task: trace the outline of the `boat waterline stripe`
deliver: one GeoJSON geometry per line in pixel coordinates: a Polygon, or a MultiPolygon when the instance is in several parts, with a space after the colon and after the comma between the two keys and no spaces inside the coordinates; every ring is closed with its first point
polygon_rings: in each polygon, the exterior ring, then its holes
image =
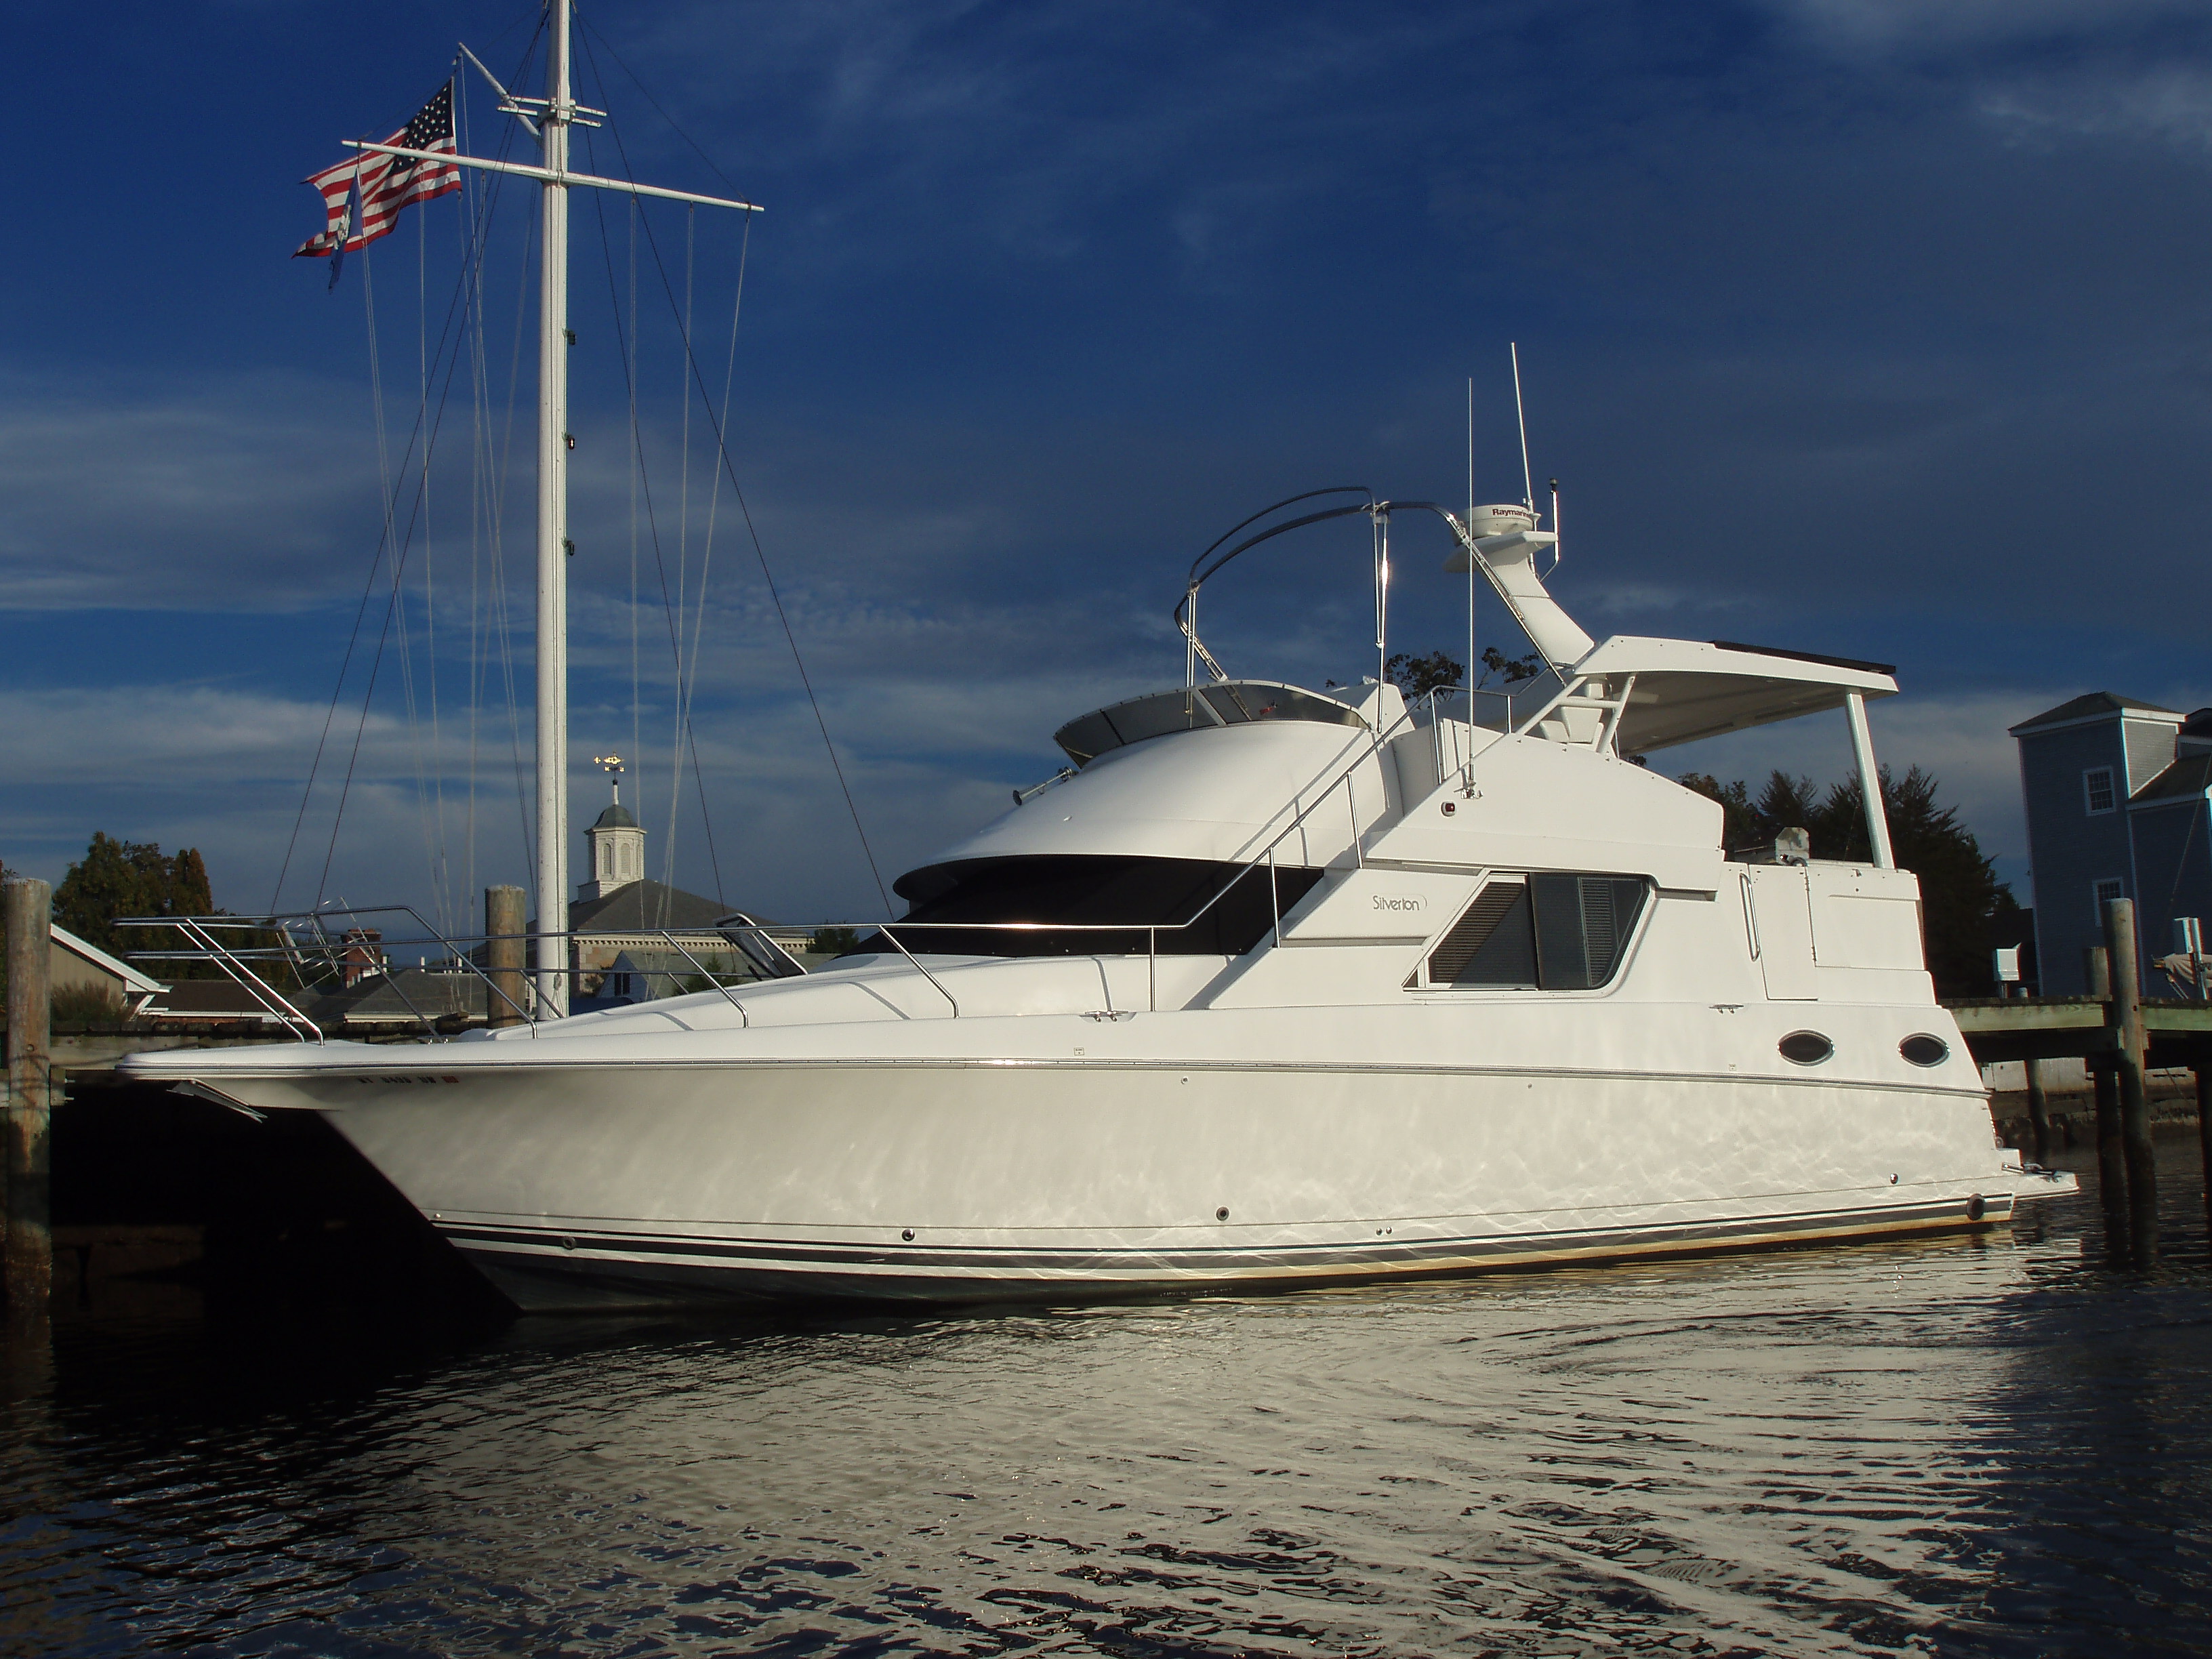
{"type": "MultiPolygon", "coordinates": [[[[1335,1267],[1413,1267],[1439,1259],[1497,1258],[1532,1252],[1581,1251],[1627,1245],[1721,1243],[1746,1237],[1852,1228],[1870,1231],[1970,1220],[1967,1197],[1816,1212],[1796,1212],[1649,1226],[1589,1227],[1415,1241],[1231,1245],[1180,1245],[1160,1249],[1120,1247],[998,1249],[973,1246],[908,1247],[827,1244],[629,1234],[574,1229],[434,1223],[456,1247],[580,1261],[667,1258],[817,1265],[907,1273],[1041,1272],[1097,1277],[1102,1269],[1226,1274],[1273,1269],[1309,1269],[1335,1267]]],[[[2002,1222],[2011,1212],[2009,1194],[1986,1198],[1983,1223],[2002,1222]]]]}

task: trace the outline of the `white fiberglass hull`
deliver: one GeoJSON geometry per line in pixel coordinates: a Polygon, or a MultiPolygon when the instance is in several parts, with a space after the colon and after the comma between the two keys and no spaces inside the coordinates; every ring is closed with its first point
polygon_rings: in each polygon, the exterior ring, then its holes
{"type": "MultiPolygon", "coordinates": [[[[332,1052],[312,1071],[216,1085],[240,1101],[320,1109],[448,1237],[523,1306],[575,1306],[702,1295],[957,1300],[1120,1295],[1214,1285],[1285,1285],[1996,1225],[2009,1218],[2015,1194],[2040,1185],[1994,1146],[1985,1097],[1972,1089],[1547,1067],[940,1055],[817,1060],[466,1066],[459,1048],[332,1052]]],[[[1100,1026],[1064,1022],[1099,1047],[1100,1026]]]]}

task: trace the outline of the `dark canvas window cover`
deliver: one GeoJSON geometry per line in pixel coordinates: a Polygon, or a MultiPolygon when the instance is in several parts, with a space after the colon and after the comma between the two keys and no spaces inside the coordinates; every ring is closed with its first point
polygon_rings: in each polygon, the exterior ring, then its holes
{"type": "MultiPolygon", "coordinates": [[[[921,953],[1005,957],[1141,954],[1153,948],[1150,927],[1158,926],[1157,949],[1161,955],[1243,955],[1270,935],[1279,913],[1287,913],[1320,880],[1321,870],[1288,866],[1270,869],[1211,860],[1123,856],[1061,855],[965,860],[909,872],[895,886],[911,903],[906,921],[936,923],[1029,923],[1034,930],[939,927],[888,929],[908,951],[921,953]]],[[[885,944],[872,933],[859,942],[855,954],[881,951],[885,944]]]]}
{"type": "Polygon", "coordinates": [[[1613,980],[1649,894],[1650,883],[1639,877],[1539,873],[1522,879],[1490,882],[1431,952],[1428,963],[1429,984],[1486,988],[1582,990],[1599,988],[1613,980]]]}
{"type": "Polygon", "coordinates": [[[1180,689],[1126,701],[1073,720],[1055,732],[1055,741],[1079,768],[1107,750],[1172,732],[1269,720],[1286,720],[1358,727],[1365,723],[1355,710],[1339,702],[1296,688],[1264,682],[1232,681],[1217,685],[1180,689]]]}

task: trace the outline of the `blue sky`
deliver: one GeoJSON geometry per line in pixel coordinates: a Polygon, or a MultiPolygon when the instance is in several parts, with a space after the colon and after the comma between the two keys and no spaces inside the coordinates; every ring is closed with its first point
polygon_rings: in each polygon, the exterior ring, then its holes
{"type": "MultiPolygon", "coordinates": [[[[2203,641],[2212,364],[2212,20],[2179,0],[1884,0],[1321,5],[854,3],[588,6],[582,94],[614,112],[588,159],[676,186],[757,200],[733,356],[738,223],[707,215],[692,228],[693,337],[717,391],[727,369],[734,464],[886,878],[923,860],[1057,765],[1050,731],[1083,709],[1180,677],[1168,615],[1190,556],[1248,511],[1301,489],[1353,481],[1401,497],[1464,495],[1466,380],[1476,377],[1479,493],[1520,494],[1505,344],[1521,342],[1537,475],[1562,478],[1568,554],[1554,590],[1590,630],[1729,637],[1897,662],[1905,694],[1875,711],[1885,757],[1929,764],[2013,877],[2024,855],[2008,723],[2097,686],[2189,708],[2212,700],[2203,641]]],[[[484,881],[526,879],[514,760],[528,744],[527,586],[508,582],[517,726],[495,639],[489,514],[469,506],[504,431],[528,203],[503,196],[489,234],[480,399],[464,353],[366,725],[358,653],[305,815],[301,797],[380,533],[378,392],[387,456],[401,456],[461,264],[463,205],[419,209],[370,254],[379,372],[373,382],[364,283],[286,256],[319,222],[302,176],[405,122],[466,40],[503,76],[520,63],[537,19],[526,4],[301,6],[17,8],[12,147],[0,320],[0,857],[56,879],[94,830],[204,850],[222,903],[263,908],[291,846],[283,899],[401,897],[457,911],[484,881]]],[[[696,601],[693,715],[714,858],[688,779],[675,807],[677,880],[787,917],[872,914],[875,896],[727,490],[715,496],[695,404],[686,507],[680,343],[653,258],[683,287],[684,214],[653,209],[639,233],[638,406],[653,509],[634,613],[627,397],[628,208],[577,204],[574,758],[580,808],[602,799],[587,758],[643,739],[633,789],[658,861],[669,843],[676,690],[659,572],[696,601]]],[[[1364,532],[1341,526],[1279,544],[1208,595],[1208,635],[1237,672],[1346,679],[1364,660],[1364,532]]],[[[1438,532],[1401,530],[1394,642],[1421,651],[1462,632],[1438,532]]],[[[1656,758],[1669,768],[1840,769],[1839,717],[1656,758]]],[[[501,532],[510,579],[529,568],[527,351],[501,532]]],[[[481,83],[464,84],[473,149],[501,142],[481,83]]]]}

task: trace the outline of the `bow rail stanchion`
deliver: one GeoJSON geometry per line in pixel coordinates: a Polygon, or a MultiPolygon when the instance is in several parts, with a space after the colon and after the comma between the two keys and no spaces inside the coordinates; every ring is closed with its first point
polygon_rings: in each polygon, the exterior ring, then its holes
{"type": "Polygon", "coordinates": [[[131,951],[132,960],[157,963],[179,961],[208,963],[240,986],[268,1017],[280,1024],[300,1042],[319,1043],[325,1039],[319,1026],[248,965],[255,960],[275,960],[291,964],[291,955],[283,946],[234,948],[224,943],[220,933],[224,928],[254,929],[265,919],[222,916],[117,917],[112,925],[121,927],[164,927],[176,930],[194,949],[184,950],[131,951]]]}
{"type": "MultiPolygon", "coordinates": [[[[303,1043],[325,1041],[323,1027],[254,967],[258,963],[278,964],[307,988],[317,960],[331,981],[343,981],[349,952],[372,944],[393,994],[427,1035],[438,1025],[399,982],[407,965],[393,962],[394,953],[435,950],[441,969],[472,976],[484,986],[486,1025],[527,1023],[535,1036],[544,1019],[565,1018],[566,994],[555,1008],[541,997],[532,1007],[501,984],[502,963],[495,947],[514,943],[512,932],[448,937],[432,926],[410,905],[388,905],[245,915],[119,917],[118,927],[175,928],[191,948],[132,951],[134,961],[210,963],[247,993],[264,1014],[303,1043]],[[404,919],[413,931],[388,938],[365,923],[384,917],[404,919]],[[231,943],[240,936],[270,938],[268,944],[231,943]]],[[[958,998],[900,936],[902,932],[1056,933],[1146,935],[1149,1008],[1158,1010],[1158,963],[1162,936],[1182,934],[1200,925],[1241,881],[1262,866],[1269,871],[1274,939],[1280,938],[1280,898],[1274,878],[1279,849],[1345,791],[1356,858],[1362,854],[1354,791],[1361,767],[1384,752],[1384,744],[1415,720],[1413,704],[1317,791],[1285,806],[1288,820],[1243,858],[1200,907],[1183,921],[1117,923],[847,921],[799,924],[805,931],[847,928],[875,933],[944,998],[954,1018],[961,1017],[958,998]]],[[[652,930],[738,1013],[748,1028],[751,1018],[744,1002],[670,929],[652,930]]],[[[566,931],[533,935],[562,959],[557,972],[566,981],[580,971],[568,958],[569,941],[589,935],[566,931]]]]}
{"type": "MultiPolygon", "coordinates": [[[[132,960],[153,963],[179,962],[210,963],[246,991],[264,1012],[304,1041],[322,1041],[323,1030],[304,1010],[255,969],[257,963],[289,968],[304,989],[313,984],[319,960],[323,975],[342,983],[349,951],[372,945],[381,958],[408,951],[436,951],[436,969],[475,978],[485,987],[487,1019],[494,1009],[504,1007],[513,1018],[495,1023],[539,1024],[541,1016],[497,981],[498,962],[480,962],[473,947],[513,943],[507,934],[449,936],[439,932],[409,905],[393,905],[260,915],[118,917],[116,927],[175,929],[191,948],[155,948],[129,952],[132,960]],[[404,917],[415,931],[387,937],[361,924],[379,917],[404,917]],[[273,944],[237,944],[227,937],[273,936],[273,944]],[[374,940],[349,937],[374,932],[374,940]],[[333,921],[347,924],[334,936],[333,921]]],[[[434,1028],[441,1016],[428,1015],[401,983],[401,972],[388,966],[382,971],[393,994],[418,1024],[434,1028]]],[[[573,936],[564,933],[550,936],[560,944],[573,936]]],[[[432,970],[428,959],[410,966],[432,970]]]]}
{"type": "Polygon", "coordinates": [[[717,975],[702,965],[696,957],[668,930],[656,930],[662,939],[685,959],[697,974],[707,981],[708,986],[719,992],[730,1005],[738,1011],[744,1026],[750,1027],[750,1016],[744,1005],[720,980],[717,975]]]}

